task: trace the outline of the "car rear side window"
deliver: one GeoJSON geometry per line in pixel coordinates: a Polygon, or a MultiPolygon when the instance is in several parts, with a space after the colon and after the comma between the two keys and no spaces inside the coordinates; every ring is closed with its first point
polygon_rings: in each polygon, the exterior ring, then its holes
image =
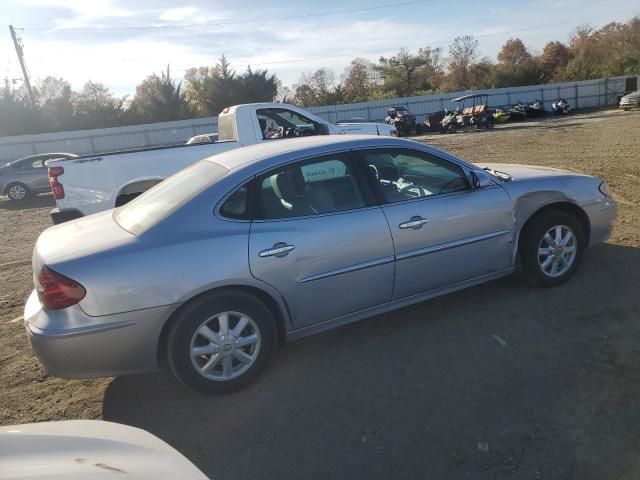
{"type": "Polygon", "coordinates": [[[122,228],[136,235],[141,233],[166,217],[224,176],[228,171],[225,167],[213,162],[203,160],[181,171],[158,184],[140,196],[115,210],[114,218],[122,228]]]}
{"type": "Polygon", "coordinates": [[[325,156],[291,165],[258,178],[257,191],[256,219],[266,220],[297,217],[350,210],[366,206],[365,199],[351,170],[347,154],[340,153],[325,156]]]}
{"type": "Polygon", "coordinates": [[[224,217],[232,219],[249,219],[248,210],[248,197],[249,189],[247,185],[244,185],[231,194],[224,202],[220,208],[219,213],[224,217]]]}

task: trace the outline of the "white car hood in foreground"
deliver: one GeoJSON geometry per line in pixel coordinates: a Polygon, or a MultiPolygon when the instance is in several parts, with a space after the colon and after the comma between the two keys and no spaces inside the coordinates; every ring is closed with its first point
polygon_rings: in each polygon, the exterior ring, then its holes
{"type": "Polygon", "coordinates": [[[77,420],[19,425],[0,428],[0,476],[3,480],[16,479],[78,480],[83,479],[170,479],[199,480],[208,478],[183,456],[169,445],[144,430],[114,423],[95,420],[77,420]]]}

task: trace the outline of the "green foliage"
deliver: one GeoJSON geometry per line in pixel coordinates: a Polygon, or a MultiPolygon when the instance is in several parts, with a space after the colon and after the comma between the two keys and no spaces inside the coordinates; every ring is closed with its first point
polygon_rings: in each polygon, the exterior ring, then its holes
{"type": "Polygon", "coordinates": [[[277,94],[279,82],[275,74],[269,74],[267,70],[258,70],[254,71],[249,67],[242,75],[237,75],[224,55],[223,55],[215,66],[194,68],[190,69],[185,75],[186,89],[186,99],[195,114],[199,116],[216,116],[226,107],[241,103],[264,102],[273,101],[277,94]]]}
{"type": "Polygon", "coordinates": [[[436,88],[441,80],[443,71],[440,50],[427,47],[418,49],[417,54],[413,54],[406,49],[401,49],[396,55],[389,58],[380,57],[378,64],[372,67],[383,81],[381,89],[387,92],[392,92],[397,97],[414,96],[418,90],[426,90],[436,88]]]}
{"type": "Polygon", "coordinates": [[[146,123],[179,120],[186,117],[187,105],[185,101],[185,95],[181,90],[181,82],[176,83],[171,77],[169,65],[166,70],[159,75],[153,74],[147,77],[141,84],[136,87],[136,93],[128,112],[128,118],[134,122],[139,123],[146,123]]]}
{"type": "Polygon", "coordinates": [[[0,136],[20,135],[26,132],[35,131],[41,131],[41,127],[38,114],[36,107],[32,105],[26,94],[26,91],[14,89],[8,79],[5,79],[0,90],[0,136]]]}
{"type": "Polygon", "coordinates": [[[116,98],[107,87],[102,84],[89,81],[83,86],[82,91],[72,94],[72,102],[74,109],[74,114],[75,122],[79,128],[104,128],[121,125],[123,121],[124,113],[123,107],[124,99],[116,98]]]}

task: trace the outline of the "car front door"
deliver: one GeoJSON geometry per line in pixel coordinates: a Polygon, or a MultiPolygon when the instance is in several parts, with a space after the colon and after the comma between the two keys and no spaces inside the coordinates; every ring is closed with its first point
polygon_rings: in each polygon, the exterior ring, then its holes
{"type": "Polygon", "coordinates": [[[33,192],[46,191],[49,184],[48,181],[47,169],[42,158],[32,158],[20,162],[16,167],[16,179],[28,186],[29,189],[33,192]]]}
{"type": "Polygon", "coordinates": [[[484,188],[472,188],[463,167],[454,162],[419,150],[391,148],[358,151],[359,158],[369,170],[371,183],[384,204],[383,209],[391,230],[395,248],[396,266],[393,299],[400,299],[488,275],[509,268],[512,255],[513,218],[510,198],[500,186],[493,184],[484,188]]]}
{"type": "Polygon", "coordinates": [[[392,238],[384,215],[363,184],[353,173],[350,153],[338,153],[290,164],[258,177],[254,186],[256,199],[249,243],[249,261],[252,274],[280,291],[291,308],[296,330],[385,303],[391,299],[394,273],[394,254],[392,238]]]}

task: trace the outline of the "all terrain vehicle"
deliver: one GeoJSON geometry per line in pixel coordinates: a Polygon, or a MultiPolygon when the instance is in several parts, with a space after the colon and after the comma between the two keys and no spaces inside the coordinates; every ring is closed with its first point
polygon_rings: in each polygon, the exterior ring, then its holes
{"type": "Polygon", "coordinates": [[[553,102],[552,107],[553,113],[557,115],[567,114],[570,112],[571,108],[567,100],[563,98],[560,98],[553,102]]]}
{"type": "Polygon", "coordinates": [[[416,119],[415,115],[409,112],[407,108],[400,106],[390,106],[387,111],[387,115],[385,118],[385,122],[394,127],[397,131],[399,136],[405,136],[417,133],[416,132],[416,119]]]}

